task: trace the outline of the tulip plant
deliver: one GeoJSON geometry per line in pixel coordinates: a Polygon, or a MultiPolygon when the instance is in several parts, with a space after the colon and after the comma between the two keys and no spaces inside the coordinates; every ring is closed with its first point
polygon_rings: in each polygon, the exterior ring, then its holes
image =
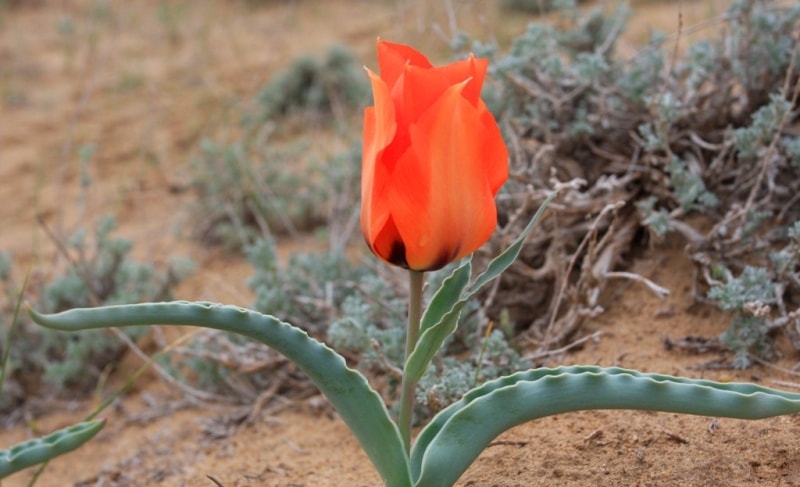
{"type": "Polygon", "coordinates": [[[508,177],[508,154],[495,120],[479,97],[488,61],[473,58],[436,68],[421,54],[408,46],[378,41],[379,75],[369,72],[375,104],[365,110],[362,173],[362,231],[369,247],[382,261],[408,269],[410,285],[406,354],[401,391],[399,418],[393,420],[379,394],[371,388],[364,376],[347,366],[343,357],[300,329],[277,318],[241,308],[210,303],[170,302],[71,310],[49,316],[30,311],[39,325],[64,330],[152,324],[196,325],[242,334],[269,345],[296,363],[317,385],[352,431],[388,487],[444,487],[453,485],[488,444],[501,433],[523,422],[568,411],[595,409],[636,409],[749,419],[800,412],[800,395],[744,383],[719,383],[611,368],[576,366],[528,370],[484,383],[465,394],[462,399],[439,412],[412,440],[412,414],[415,386],[448,336],[456,329],[460,313],[471,298],[512,264],[554,191],[517,240],[473,279],[470,255],[489,238],[496,225],[495,195],[508,177]],[[444,281],[425,308],[422,301],[423,274],[460,259],[464,260],[444,281]]]}

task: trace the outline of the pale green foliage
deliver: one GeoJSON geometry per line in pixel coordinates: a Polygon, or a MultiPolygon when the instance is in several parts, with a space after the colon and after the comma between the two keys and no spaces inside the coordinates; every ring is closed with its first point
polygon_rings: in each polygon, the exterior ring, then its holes
{"type": "Polygon", "coordinates": [[[796,136],[794,137],[785,137],[781,139],[782,147],[790,158],[792,165],[796,167],[800,167],[800,136],[796,136]]]}
{"type": "Polygon", "coordinates": [[[231,142],[222,142],[213,137],[204,138],[191,162],[193,190],[198,194],[191,205],[194,236],[208,244],[224,246],[232,250],[240,250],[263,238],[286,236],[296,237],[301,233],[328,227],[334,233],[332,219],[350,217],[338,214],[345,209],[351,210],[357,202],[360,162],[360,148],[337,152],[328,149],[321,158],[318,151],[328,143],[313,135],[284,141],[281,132],[300,124],[304,130],[312,126],[325,133],[337,133],[330,140],[357,147],[344,133],[349,133],[350,114],[367,102],[368,83],[361,67],[347,48],[337,46],[330,49],[322,62],[311,56],[303,56],[268,82],[251,101],[243,106],[239,129],[231,142]]]}
{"type": "Polygon", "coordinates": [[[205,242],[235,250],[246,248],[260,238],[272,238],[280,236],[297,236],[301,233],[328,227],[332,233],[350,217],[357,198],[360,166],[360,150],[354,149],[343,151],[323,159],[318,159],[309,155],[310,145],[303,141],[277,148],[267,140],[249,135],[240,141],[227,145],[208,139],[201,141],[199,154],[192,161],[193,187],[198,197],[192,204],[190,211],[195,217],[195,236],[205,242]]]}
{"type": "Polygon", "coordinates": [[[783,249],[770,253],[770,260],[775,273],[781,281],[792,277],[792,273],[796,273],[800,262],[800,219],[792,225],[788,227],[786,232],[788,240],[787,244],[783,249]]]}
{"type": "MultiPolygon", "coordinates": [[[[734,0],[728,8],[728,15],[731,20],[731,45],[726,47],[741,55],[733,57],[733,71],[742,80],[747,91],[763,89],[766,80],[784,76],[788,62],[797,42],[785,33],[796,31],[798,19],[800,15],[800,5],[777,7],[776,2],[754,2],[747,0],[734,0]]],[[[795,58],[795,68],[800,67],[800,59],[795,58]]]]}
{"type": "MultiPolygon", "coordinates": [[[[473,300],[463,314],[456,334],[446,341],[441,351],[442,359],[435,361],[420,380],[417,387],[418,415],[429,416],[458,399],[468,390],[479,384],[531,365],[520,358],[501,332],[495,331],[486,339],[479,333],[478,302],[473,300]],[[486,352],[481,356],[482,348],[486,352]]],[[[400,295],[388,296],[375,293],[349,296],[343,307],[344,316],[331,324],[326,337],[337,350],[360,353],[359,367],[365,370],[376,370],[387,373],[387,364],[398,369],[402,369],[406,325],[403,314],[404,301],[400,295]],[[396,309],[386,309],[387,305],[396,309]]]]}
{"type": "Polygon", "coordinates": [[[645,225],[658,236],[662,237],[670,231],[670,219],[669,215],[665,210],[661,209],[656,210],[655,206],[658,200],[657,196],[651,196],[638,202],[637,206],[638,209],[644,216],[641,223],[645,225]]]}
{"type": "Polygon", "coordinates": [[[752,363],[751,354],[763,359],[772,359],[776,356],[773,345],[768,336],[769,329],[767,321],[763,318],[737,313],[729,326],[719,338],[735,353],[732,363],[734,368],[743,369],[750,367],[752,363]]]}
{"type": "MultiPolygon", "coordinates": [[[[65,243],[73,263],[33,292],[38,296],[32,302],[40,309],[55,312],[78,307],[129,303],[147,300],[167,300],[172,298],[172,291],[179,281],[191,271],[191,262],[174,260],[164,270],[158,271],[153,264],[137,262],[130,258],[132,242],[112,236],[115,225],[114,219],[110,217],[100,220],[90,240],[84,231],[75,232],[65,243]]],[[[106,331],[89,331],[69,335],[33,326],[29,320],[23,319],[19,324],[12,344],[5,343],[6,334],[0,335],[0,351],[9,346],[11,351],[6,368],[6,380],[20,385],[18,391],[24,395],[9,394],[3,401],[2,409],[13,408],[28,395],[42,394],[42,391],[24,389],[23,385],[32,385],[31,377],[39,378],[55,392],[74,394],[84,392],[92,388],[101,372],[116,361],[125,349],[125,344],[106,331]],[[17,382],[22,373],[29,379],[17,382]]],[[[2,306],[8,313],[19,291],[12,281],[10,256],[4,254],[1,262],[5,299],[2,306]]],[[[147,332],[145,328],[130,328],[124,332],[135,339],[147,332]]]]}
{"type": "Polygon", "coordinates": [[[762,358],[771,358],[773,354],[772,347],[767,335],[769,330],[768,323],[768,316],[757,314],[746,310],[747,305],[759,307],[776,303],[776,289],[765,268],[746,266],[740,276],[730,278],[726,281],[711,288],[708,295],[711,299],[716,301],[722,309],[734,312],[734,318],[730,326],[721,336],[722,341],[736,354],[733,365],[738,368],[747,368],[751,363],[750,352],[762,358]]]}
{"type": "Polygon", "coordinates": [[[255,142],[245,141],[224,145],[209,139],[201,141],[199,154],[192,160],[193,186],[199,197],[192,203],[192,213],[198,217],[194,232],[196,236],[208,244],[221,244],[230,249],[239,249],[251,243],[261,235],[283,235],[313,228],[324,220],[324,199],[327,193],[318,181],[323,177],[318,167],[308,167],[305,172],[286,170],[286,165],[302,153],[302,147],[292,147],[281,151],[266,147],[259,147],[255,142]]]}
{"type": "Polygon", "coordinates": [[[501,4],[504,9],[533,13],[545,13],[553,9],[568,10],[574,9],[578,3],[582,3],[586,0],[502,0],[501,4]]]}
{"type": "Polygon", "coordinates": [[[386,372],[386,365],[401,367],[403,359],[405,335],[405,302],[395,289],[388,288],[386,283],[377,276],[370,276],[361,281],[363,293],[350,295],[342,304],[342,316],[333,321],[327,331],[327,338],[335,349],[360,354],[359,367],[365,370],[371,369],[386,372]]]}
{"type": "MultiPolygon", "coordinates": [[[[293,253],[285,263],[278,258],[274,240],[257,240],[246,252],[255,274],[247,281],[255,295],[254,310],[282,317],[316,337],[327,339],[334,348],[355,359],[359,369],[369,374],[389,374],[388,398],[393,403],[398,382],[394,380],[390,369],[402,369],[404,355],[406,298],[404,289],[394,286],[372,266],[354,263],[342,254],[334,252],[293,253]]],[[[478,384],[531,365],[521,359],[502,333],[495,331],[487,340],[481,332],[480,304],[473,298],[466,306],[458,331],[445,344],[441,352],[446,361],[451,362],[467,354],[469,359],[459,359],[464,375],[453,374],[453,369],[437,365],[429,370],[417,390],[420,401],[417,417],[425,417],[458,399],[462,393],[478,384]],[[483,362],[477,364],[482,351],[483,362]]],[[[234,367],[241,361],[220,358],[246,354],[267,357],[266,353],[248,349],[240,337],[215,332],[201,335],[181,351],[181,358],[162,359],[162,366],[198,387],[246,402],[253,399],[251,391],[263,390],[273,380],[274,368],[263,368],[244,373],[234,367]]],[[[435,290],[452,267],[431,275],[430,289],[435,290]]]]}
{"type": "MultiPolygon", "coordinates": [[[[362,315],[350,304],[355,296],[363,292],[373,293],[376,300],[390,299],[390,291],[384,284],[382,289],[372,270],[362,265],[354,265],[343,254],[335,252],[299,253],[291,255],[285,263],[277,255],[275,242],[270,239],[259,239],[245,250],[255,273],[247,281],[255,296],[254,309],[279,316],[301,328],[313,336],[320,337],[325,335],[328,324],[342,316],[351,316],[360,320],[362,315]]],[[[214,331],[199,335],[180,351],[180,356],[164,357],[161,362],[172,374],[204,390],[224,395],[231,400],[245,403],[253,401],[260,390],[267,388],[275,378],[275,367],[252,367],[253,364],[276,362],[268,349],[254,348],[241,336],[214,331]]]]}
{"type": "Polygon", "coordinates": [[[669,183],[680,206],[685,211],[712,208],[718,205],[718,199],[714,194],[708,191],[700,174],[691,171],[685,161],[680,160],[676,158],[668,165],[666,169],[669,175],[669,183]]]}
{"type": "Polygon", "coordinates": [[[288,68],[274,76],[256,95],[256,106],[252,112],[246,116],[244,122],[246,126],[260,125],[267,121],[294,115],[300,115],[320,121],[331,116],[340,116],[365,102],[368,98],[367,83],[360,65],[347,47],[338,45],[331,48],[327,53],[324,60],[320,61],[310,55],[303,56],[295,60],[288,68]]]}
{"type": "Polygon", "coordinates": [[[723,266],[716,266],[714,275],[719,281],[709,290],[708,297],[713,300],[724,310],[731,311],[734,315],[731,325],[721,336],[722,341],[735,353],[734,366],[741,368],[748,367],[752,362],[750,354],[766,359],[774,357],[775,351],[770,335],[771,331],[780,328],[786,321],[785,312],[787,297],[792,298],[788,292],[797,281],[799,272],[798,263],[800,259],[800,220],[785,228],[784,245],[769,253],[762,266],[745,266],[739,275],[734,277],[729,269],[723,266]]]}
{"type": "Polygon", "coordinates": [[[11,253],[7,252],[0,251],[0,280],[5,281],[9,280],[10,278],[12,267],[12,258],[11,253]]]}
{"type": "Polygon", "coordinates": [[[435,361],[420,380],[417,390],[417,401],[431,413],[435,413],[458,400],[468,391],[484,382],[508,375],[520,370],[525,370],[531,367],[531,363],[521,358],[518,352],[513,349],[502,332],[494,329],[488,336],[481,337],[473,333],[470,337],[473,344],[469,359],[454,354],[435,361]]]}
{"type": "Polygon", "coordinates": [[[773,93],[770,97],[770,103],[758,109],[752,116],[752,123],[748,126],[733,130],[733,140],[740,157],[746,159],[758,156],[760,152],[766,151],[767,147],[777,131],[781,127],[781,123],[791,110],[791,104],[781,94],[773,93]]]}
{"type": "MultiPolygon", "coordinates": [[[[255,293],[254,309],[278,315],[308,331],[317,334],[339,316],[338,308],[349,298],[360,292],[372,293],[373,289],[360,289],[362,278],[366,278],[371,272],[366,266],[353,264],[341,253],[299,253],[291,255],[286,263],[280,262],[276,253],[275,242],[268,240],[259,240],[247,250],[248,260],[253,266],[255,273],[248,281],[248,285],[255,293]]],[[[385,290],[382,295],[376,295],[375,300],[385,297],[385,290]]]]}
{"type": "Polygon", "coordinates": [[[775,288],[764,268],[747,266],[739,277],[732,278],[725,283],[714,287],[709,292],[709,297],[718,301],[720,307],[724,310],[740,310],[748,303],[758,301],[767,304],[775,302],[775,288]]]}

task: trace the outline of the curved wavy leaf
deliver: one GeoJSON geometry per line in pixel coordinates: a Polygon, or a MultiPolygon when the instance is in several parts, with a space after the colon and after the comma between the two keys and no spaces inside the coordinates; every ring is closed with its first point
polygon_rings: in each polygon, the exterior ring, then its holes
{"type": "Polygon", "coordinates": [[[438,323],[447,312],[452,309],[454,305],[461,297],[469,282],[471,275],[471,255],[448,276],[444,279],[426,308],[421,320],[420,331],[423,332],[438,323]]]}
{"type": "Polygon", "coordinates": [[[271,316],[238,307],[207,303],[171,302],[115,306],[87,309],[75,309],[52,315],[43,315],[30,310],[34,321],[45,327],[69,331],[84,329],[156,324],[193,325],[233,332],[255,339],[277,350],[296,364],[306,373],[333,405],[354,434],[382,477],[386,487],[409,487],[411,483],[407,457],[397,427],[392,421],[381,398],[369,385],[363,375],[347,367],[344,358],[320,342],[310,337],[302,330],[271,316]]]}
{"type": "Polygon", "coordinates": [[[455,482],[493,439],[506,430],[528,421],[555,414],[580,410],[603,409],[633,409],[745,419],[758,419],[785,414],[800,412],[800,395],[744,383],[723,383],[653,374],[645,374],[625,369],[577,366],[526,371],[489,382],[467,393],[463,399],[440,412],[419,435],[411,455],[411,468],[416,487],[449,487],[455,482]]]}
{"type": "Polygon", "coordinates": [[[94,437],[105,425],[105,420],[83,422],[64,428],[41,438],[28,440],[4,450],[0,450],[0,479],[18,471],[45,462],[76,449],[94,437]]]}

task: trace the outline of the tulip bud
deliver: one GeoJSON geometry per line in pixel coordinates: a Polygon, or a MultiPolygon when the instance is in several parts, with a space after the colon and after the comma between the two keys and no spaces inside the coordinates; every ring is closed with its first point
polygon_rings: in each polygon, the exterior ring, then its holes
{"type": "Polygon", "coordinates": [[[365,110],[362,169],[362,194],[361,225],[365,239],[372,252],[385,261],[415,271],[436,270],[475,251],[490,238],[496,226],[497,215],[494,197],[508,177],[508,154],[497,123],[479,96],[488,66],[488,60],[473,58],[434,68],[425,56],[408,46],[378,41],[380,76],[369,71],[375,104],[365,110]]]}

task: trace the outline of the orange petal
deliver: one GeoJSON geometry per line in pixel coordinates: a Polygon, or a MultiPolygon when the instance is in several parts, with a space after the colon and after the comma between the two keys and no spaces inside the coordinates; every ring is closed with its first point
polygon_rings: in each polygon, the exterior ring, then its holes
{"type": "Polygon", "coordinates": [[[392,264],[404,267],[408,267],[406,260],[405,246],[393,221],[390,217],[379,232],[374,236],[373,240],[367,242],[373,252],[382,259],[392,264]]]}
{"type": "Polygon", "coordinates": [[[469,100],[472,105],[477,107],[481,103],[480,94],[485,77],[488,61],[484,59],[476,59],[472,56],[468,59],[437,68],[429,69],[408,65],[401,76],[395,84],[392,91],[392,96],[399,111],[400,123],[414,123],[422,113],[426,109],[450,86],[469,80],[462,92],[463,96],[469,100]]]}
{"type": "Polygon", "coordinates": [[[424,68],[432,68],[430,61],[421,53],[406,45],[379,40],[377,48],[377,52],[381,78],[386,82],[389,87],[393,86],[401,75],[404,69],[407,64],[424,68]]]}
{"type": "MultiPolygon", "coordinates": [[[[393,94],[395,100],[404,121],[409,124],[415,123],[424,112],[451,86],[455,83],[449,81],[442,72],[434,69],[426,69],[413,66],[406,66],[400,82],[394,88],[399,91],[393,94]]],[[[463,82],[467,77],[458,81],[463,82]]]]}
{"type": "Polygon", "coordinates": [[[389,95],[388,87],[378,76],[368,70],[372,85],[375,106],[366,108],[364,115],[364,133],[362,151],[362,200],[361,223],[363,232],[368,241],[374,239],[390,215],[387,194],[387,185],[389,181],[389,170],[381,161],[381,155],[384,150],[391,142],[397,130],[394,106],[389,95]]]}
{"type": "Polygon", "coordinates": [[[495,146],[494,133],[486,130],[481,114],[462,94],[468,82],[463,82],[448,89],[410,129],[411,145],[414,155],[402,164],[398,163],[392,176],[390,196],[393,219],[406,246],[406,255],[409,267],[416,270],[433,270],[474,251],[490,237],[496,225],[496,209],[488,177],[493,165],[507,165],[507,160],[486,160],[487,156],[497,157],[500,152],[495,146]]]}
{"type": "Polygon", "coordinates": [[[484,156],[486,161],[496,161],[487,167],[488,171],[487,175],[491,193],[495,195],[507,180],[509,173],[509,167],[508,163],[509,157],[507,148],[503,140],[502,134],[494,117],[481,99],[477,108],[484,127],[486,140],[484,147],[484,156]]]}
{"type": "Polygon", "coordinates": [[[481,92],[484,82],[488,65],[488,59],[476,58],[471,54],[468,59],[443,66],[435,68],[434,70],[444,75],[450,85],[455,84],[471,78],[470,82],[465,88],[462,93],[464,97],[468,99],[473,106],[478,106],[481,92]]]}

